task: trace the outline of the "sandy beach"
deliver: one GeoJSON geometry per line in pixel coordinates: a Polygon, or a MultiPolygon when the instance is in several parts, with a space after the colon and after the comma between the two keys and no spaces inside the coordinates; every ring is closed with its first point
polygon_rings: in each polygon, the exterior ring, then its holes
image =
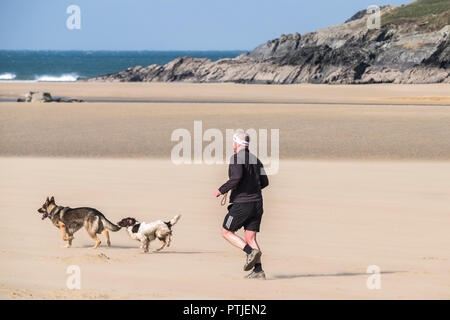
{"type": "Polygon", "coordinates": [[[0,298],[5,299],[450,299],[449,211],[450,193],[450,90],[448,85],[383,85],[349,86],[303,85],[276,86],[223,84],[64,83],[0,83],[0,99],[14,99],[29,91],[49,91],[54,96],[67,96],[89,100],[164,100],[157,102],[100,102],[35,104],[0,102],[0,257],[0,298]],[[179,127],[192,130],[194,120],[202,120],[204,128],[253,128],[280,129],[280,172],[270,177],[270,187],[264,191],[265,211],[259,240],[268,281],[243,280],[244,254],[221,239],[220,228],[226,212],[212,192],[226,180],[227,165],[175,165],[170,160],[171,132],[179,127]],[[42,221],[36,211],[50,194],[55,196],[57,204],[74,207],[87,206],[98,208],[114,223],[127,215],[146,221],[170,218],[180,212],[183,216],[175,228],[172,246],[159,253],[143,254],[123,230],[112,234],[112,246],[91,250],[92,241],[84,230],[77,231],[72,249],[65,249],[58,230],[48,221],[42,221]],[[81,269],[81,290],[68,290],[66,268],[77,264],[81,269]],[[369,290],[367,267],[376,264],[381,270],[381,290],[369,290]]]}

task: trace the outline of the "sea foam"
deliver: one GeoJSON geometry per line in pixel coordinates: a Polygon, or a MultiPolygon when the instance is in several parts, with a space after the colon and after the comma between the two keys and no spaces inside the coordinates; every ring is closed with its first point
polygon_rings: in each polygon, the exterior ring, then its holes
{"type": "Polygon", "coordinates": [[[0,74],[0,80],[12,80],[16,78],[16,75],[12,73],[2,73],[4,74],[0,74]]]}
{"type": "Polygon", "coordinates": [[[59,76],[48,75],[44,75],[36,76],[35,79],[36,81],[41,82],[72,82],[77,80],[79,76],[76,74],[63,74],[59,76]]]}

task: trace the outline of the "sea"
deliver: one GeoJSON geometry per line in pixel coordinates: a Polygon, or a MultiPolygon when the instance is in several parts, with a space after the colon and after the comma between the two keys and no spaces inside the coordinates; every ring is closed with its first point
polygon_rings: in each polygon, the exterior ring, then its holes
{"type": "Polygon", "coordinates": [[[215,61],[226,58],[234,58],[246,51],[60,51],[0,50],[0,82],[68,82],[75,81],[79,79],[92,77],[121,71],[129,67],[138,65],[145,66],[154,64],[163,65],[179,57],[186,56],[198,58],[206,58],[215,61]]]}

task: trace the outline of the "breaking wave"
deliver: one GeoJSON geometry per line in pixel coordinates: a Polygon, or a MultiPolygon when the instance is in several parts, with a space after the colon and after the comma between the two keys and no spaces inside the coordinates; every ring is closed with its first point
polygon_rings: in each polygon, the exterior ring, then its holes
{"type": "Polygon", "coordinates": [[[16,75],[12,73],[2,73],[4,74],[0,74],[0,80],[12,80],[16,78],[16,75]]]}
{"type": "Polygon", "coordinates": [[[80,77],[76,74],[63,74],[59,76],[47,75],[36,76],[35,79],[36,81],[41,82],[71,82],[75,81],[80,77]]]}

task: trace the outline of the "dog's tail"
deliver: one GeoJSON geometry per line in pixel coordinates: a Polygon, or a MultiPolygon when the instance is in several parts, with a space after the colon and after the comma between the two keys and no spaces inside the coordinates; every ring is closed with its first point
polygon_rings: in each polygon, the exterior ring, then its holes
{"type": "Polygon", "coordinates": [[[174,225],[177,223],[181,216],[179,213],[178,215],[174,216],[169,222],[165,222],[165,223],[169,228],[169,229],[174,225]]]}
{"type": "Polygon", "coordinates": [[[105,217],[101,217],[102,222],[105,228],[111,231],[115,232],[121,229],[121,227],[111,222],[105,217]]]}

